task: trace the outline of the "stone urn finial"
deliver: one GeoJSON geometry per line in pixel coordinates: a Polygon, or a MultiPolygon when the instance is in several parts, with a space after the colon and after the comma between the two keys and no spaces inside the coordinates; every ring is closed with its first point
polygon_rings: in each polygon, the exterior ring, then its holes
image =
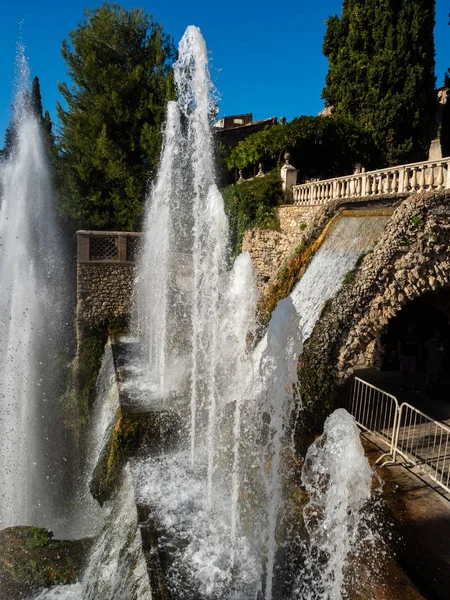
{"type": "Polygon", "coordinates": [[[258,175],[254,176],[260,178],[265,176],[264,172],[263,171],[263,164],[261,163],[259,163],[258,168],[259,169],[257,174],[258,175]]]}
{"type": "Polygon", "coordinates": [[[293,185],[296,185],[297,181],[297,176],[298,170],[290,164],[290,158],[291,156],[289,152],[286,152],[284,155],[285,163],[281,169],[281,173],[280,173],[282,181],[282,187],[284,191],[291,189],[293,185]]]}

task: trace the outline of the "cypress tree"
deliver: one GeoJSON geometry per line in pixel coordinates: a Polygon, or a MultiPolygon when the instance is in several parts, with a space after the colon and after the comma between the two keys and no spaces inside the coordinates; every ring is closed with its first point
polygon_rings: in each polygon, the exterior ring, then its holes
{"type": "Polygon", "coordinates": [[[440,137],[442,152],[444,157],[450,156],[450,69],[445,75],[444,85],[446,89],[447,93],[447,102],[443,105],[441,115],[441,128],[440,137]]]}
{"type": "Polygon", "coordinates": [[[334,106],[334,113],[353,117],[371,133],[379,152],[380,163],[392,165],[427,159],[430,140],[435,136],[435,118],[436,110],[434,44],[435,0],[343,0],[342,15],[328,18],[323,50],[330,63],[323,95],[327,106],[334,106]]]}
{"type": "Polygon", "coordinates": [[[59,103],[57,109],[61,124],[59,164],[60,207],[72,217],[76,225],[93,228],[131,230],[137,228],[142,214],[146,188],[158,162],[161,140],[161,128],[165,115],[166,100],[174,94],[170,64],[176,53],[172,41],[158,24],[141,9],[128,10],[116,4],[106,4],[85,12],[84,19],[62,44],[62,52],[73,85],[59,84],[59,89],[67,104],[67,110],[59,103]]]}
{"type": "Polygon", "coordinates": [[[43,112],[42,99],[41,95],[39,77],[35,76],[32,83],[31,100],[31,106],[34,113],[36,117],[39,121],[43,122],[43,112]]]}

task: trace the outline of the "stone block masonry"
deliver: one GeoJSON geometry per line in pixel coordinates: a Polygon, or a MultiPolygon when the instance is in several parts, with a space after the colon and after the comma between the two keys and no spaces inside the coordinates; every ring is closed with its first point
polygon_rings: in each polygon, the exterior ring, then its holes
{"type": "Polygon", "coordinates": [[[252,229],[247,231],[244,236],[242,248],[243,252],[248,251],[258,275],[257,282],[259,288],[262,292],[268,283],[278,272],[302,241],[305,231],[316,215],[318,209],[323,207],[286,205],[277,208],[280,230],[258,229],[252,229]]]}
{"type": "Polygon", "coordinates": [[[131,313],[133,284],[135,276],[135,262],[141,234],[125,232],[105,232],[77,231],[77,325],[78,331],[88,327],[93,327],[121,319],[128,319],[131,313]]]}
{"type": "Polygon", "coordinates": [[[131,315],[132,292],[135,274],[134,265],[125,263],[115,264],[108,264],[92,263],[90,264],[78,264],[77,269],[77,319],[79,326],[92,326],[121,318],[127,318],[131,315]]]}

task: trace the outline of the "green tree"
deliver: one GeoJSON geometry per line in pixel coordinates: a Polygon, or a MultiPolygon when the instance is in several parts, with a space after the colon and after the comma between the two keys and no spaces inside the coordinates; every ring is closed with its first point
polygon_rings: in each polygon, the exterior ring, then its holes
{"type": "MultiPolygon", "coordinates": [[[[35,76],[32,82],[31,95],[28,90],[24,90],[22,100],[33,112],[37,120],[43,128],[46,140],[48,144],[48,150],[53,160],[56,156],[56,151],[54,147],[54,136],[52,132],[53,125],[48,110],[43,115],[43,109],[39,78],[35,76]]],[[[5,146],[0,152],[0,158],[7,158],[11,153],[16,141],[16,109],[14,105],[12,107],[13,116],[9,125],[5,133],[5,146]]]]}
{"type": "Polygon", "coordinates": [[[441,124],[440,137],[442,152],[444,157],[450,156],[450,69],[445,75],[444,83],[447,93],[447,102],[442,106],[441,119],[441,124]]]}
{"type": "Polygon", "coordinates": [[[426,159],[428,152],[429,144],[435,133],[435,116],[436,112],[434,44],[435,0],[344,0],[341,17],[333,16],[328,19],[323,49],[329,65],[323,96],[327,106],[334,107],[334,113],[354,118],[371,133],[378,149],[381,164],[397,164],[426,159]]]}
{"type": "Polygon", "coordinates": [[[288,149],[291,154],[291,162],[300,169],[300,175],[302,179],[314,177],[324,178],[344,175],[352,172],[355,163],[360,162],[367,168],[373,167],[375,152],[371,136],[355,121],[346,117],[332,116],[328,117],[300,116],[285,125],[280,124],[263,130],[248,137],[231,150],[226,159],[228,169],[245,168],[263,161],[266,170],[274,166],[283,159],[284,152],[288,149]]]}
{"type": "Polygon", "coordinates": [[[5,132],[5,143],[3,149],[0,150],[0,159],[7,159],[10,155],[13,149],[16,139],[16,132],[14,120],[13,118],[10,123],[5,132]]]}
{"type": "Polygon", "coordinates": [[[36,117],[42,122],[44,118],[43,113],[42,96],[41,95],[39,77],[35,76],[32,83],[31,100],[31,106],[34,113],[36,117]]]}
{"type": "Polygon", "coordinates": [[[131,230],[137,227],[143,211],[143,203],[148,180],[154,172],[158,160],[161,141],[161,127],[164,119],[166,102],[173,94],[171,63],[175,55],[173,43],[162,27],[141,9],[128,10],[116,4],[105,3],[100,7],[86,10],[83,20],[62,44],[62,52],[73,85],[61,83],[58,87],[68,107],[58,104],[57,110],[61,122],[60,149],[58,176],[61,208],[79,225],[102,229],[116,229],[131,230]]]}

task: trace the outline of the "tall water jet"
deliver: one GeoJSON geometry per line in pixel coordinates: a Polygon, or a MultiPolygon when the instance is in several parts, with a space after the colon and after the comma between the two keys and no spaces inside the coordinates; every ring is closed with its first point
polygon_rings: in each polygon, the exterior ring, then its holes
{"type": "Polygon", "coordinates": [[[279,302],[272,316],[267,335],[267,344],[261,358],[260,373],[262,387],[260,409],[267,417],[268,438],[261,454],[262,462],[261,470],[264,478],[267,498],[267,527],[265,544],[267,548],[265,599],[272,600],[273,577],[277,546],[276,539],[276,529],[279,510],[282,499],[281,481],[282,449],[289,446],[288,434],[291,428],[291,419],[294,408],[294,388],[297,381],[298,358],[301,352],[302,344],[298,314],[290,297],[279,302]]]}
{"type": "MultiPolygon", "coordinates": [[[[169,104],[160,171],[149,199],[146,219],[145,244],[140,260],[136,288],[137,323],[141,331],[149,360],[149,375],[159,396],[167,398],[173,393],[189,395],[191,415],[190,431],[191,459],[195,463],[198,430],[209,440],[209,457],[213,455],[218,392],[217,371],[220,349],[220,293],[222,282],[226,278],[228,226],[221,196],[215,184],[210,123],[213,106],[205,43],[198,28],[190,26],[179,43],[179,57],[174,66],[174,75],[178,93],[178,102],[169,104]],[[185,374],[185,379],[178,377],[176,384],[170,376],[175,363],[185,374]]],[[[210,459],[209,470],[212,474],[213,466],[210,459]]]]}
{"type": "Polygon", "coordinates": [[[273,574],[277,551],[275,535],[282,493],[280,472],[283,449],[290,445],[289,432],[298,357],[301,345],[298,315],[290,299],[280,303],[271,320],[265,353],[253,354],[256,324],[257,291],[254,272],[249,254],[239,256],[229,271],[228,246],[228,225],[221,196],[214,182],[210,120],[213,106],[205,43],[198,28],[188,27],[179,45],[179,57],[174,69],[179,101],[169,104],[160,171],[148,201],[145,244],[141,255],[135,290],[138,327],[148,361],[148,375],[152,392],[170,406],[174,397],[184,399],[190,408],[188,444],[173,456],[147,459],[134,470],[138,499],[152,508],[169,548],[182,547],[173,554],[168,574],[169,589],[175,598],[205,597],[254,597],[264,589],[266,600],[272,599],[273,574]],[[171,376],[174,364],[180,365],[185,375],[176,380],[171,376]],[[250,493],[251,500],[248,506],[241,499],[250,493]]]}
{"type": "Polygon", "coordinates": [[[52,525],[52,486],[56,471],[50,451],[52,440],[58,439],[57,410],[52,397],[54,360],[56,349],[56,336],[61,326],[62,303],[57,291],[64,288],[60,259],[61,251],[52,206],[52,189],[42,132],[31,108],[28,91],[29,75],[27,63],[21,47],[18,53],[18,81],[13,126],[14,142],[11,154],[0,166],[1,183],[0,230],[1,249],[0,258],[0,277],[2,288],[0,301],[0,528],[20,524],[52,525]]]}

